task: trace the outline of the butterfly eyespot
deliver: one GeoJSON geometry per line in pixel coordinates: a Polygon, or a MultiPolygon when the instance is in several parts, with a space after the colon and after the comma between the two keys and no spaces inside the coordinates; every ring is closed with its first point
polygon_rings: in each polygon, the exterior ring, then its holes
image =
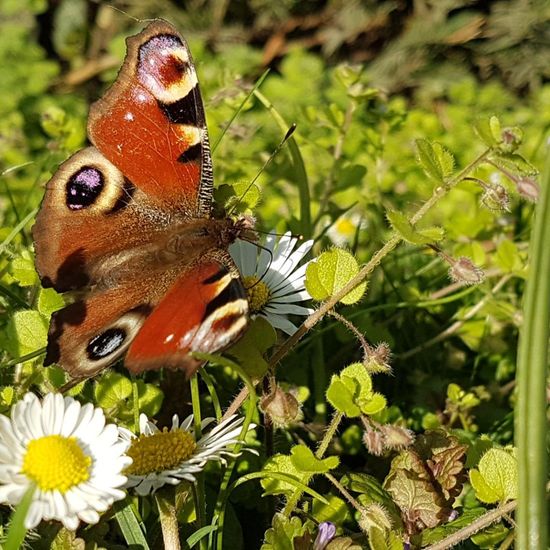
{"type": "Polygon", "coordinates": [[[127,334],[125,330],[121,328],[111,328],[91,339],[86,349],[89,360],[100,360],[110,355],[118,350],[126,340],[127,334]]]}
{"type": "Polygon", "coordinates": [[[70,177],[67,183],[66,190],[66,203],[68,208],[72,210],[80,210],[88,207],[94,204],[101,193],[105,184],[103,174],[95,168],[88,166],[84,166],[70,177]]]}

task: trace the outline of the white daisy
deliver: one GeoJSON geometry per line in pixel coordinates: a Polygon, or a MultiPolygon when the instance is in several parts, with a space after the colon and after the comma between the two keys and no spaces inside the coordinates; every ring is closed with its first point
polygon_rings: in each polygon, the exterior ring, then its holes
{"type": "Polygon", "coordinates": [[[269,250],[272,254],[250,242],[238,240],[229,247],[229,251],[241,273],[248,297],[252,317],[259,315],[265,317],[273,327],[281,330],[290,335],[296,331],[297,327],[288,319],[288,315],[301,315],[306,316],[312,313],[312,309],[296,305],[296,302],[302,302],[311,298],[304,286],[305,273],[307,262],[298,267],[298,265],[314,244],[312,240],[305,241],[294,251],[298,240],[288,232],[279,239],[272,233],[268,234],[262,246],[269,250]]]}
{"type": "Polygon", "coordinates": [[[125,454],[127,443],[119,440],[117,427],[113,424],[106,425],[103,411],[90,404],[82,405],[72,397],[64,397],[60,394],[47,394],[42,401],[32,393],[27,393],[12,409],[10,418],[0,414],[0,502],[17,506],[31,484],[35,485],[33,499],[24,523],[26,528],[34,528],[43,520],[59,520],[67,529],[75,530],[81,521],[92,524],[99,520],[99,513],[105,511],[117,500],[124,498],[125,492],[119,488],[128,481],[121,471],[132,462],[125,454]]]}
{"type": "MultiPolygon", "coordinates": [[[[124,471],[128,478],[126,487],[135,489],[137,494],[143,496],[154,492],[166,484],[177,485],[183,480],[195,482],[195,474],[199,473],[207,462],[213,460],[226,464],[226,457],[237,457],[241,453],[232,453],[226,449],[238,443],[244,419],[231,416],[197,441],[195,440],[193,426],[193,414],[180,423],[177,415],[173,416],[171,429],[164,428],[161,432],[145,415],[140,414],[140,435],[137,436],[125,428],[119,428],[120,438],[130,444],[127,454],[133,459],[133,463],[124,471]]],[[[214,422],[214,417],[202,420],[201,430],[214,422]]],[[[255,428],[255,424],[249,424],[249,430],[255,428]]]]}
{"type": "Polygon", "coordinates": [[[327,231],[327,235],[335,245],[342,247],[350,244],[353,240],[358,230],[363,230],[367,225],[359,213],[355,212],[347,212],[341,216],[331,225],[327,231]]]}

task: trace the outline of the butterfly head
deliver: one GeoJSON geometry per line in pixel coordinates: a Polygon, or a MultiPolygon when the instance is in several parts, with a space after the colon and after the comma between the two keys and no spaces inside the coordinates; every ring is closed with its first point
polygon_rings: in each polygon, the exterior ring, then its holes
{"type": "Polygon", "coordinates": [[[223,248],[227,248],[231,244],[238,238],[250,242],[255,242],[259,239],[254,229],[255,225],[255,220],[253,216],[247,215],[243,215],[235,219],[227,218],[228,222],[221,231],[220,235],[223,248]]]}

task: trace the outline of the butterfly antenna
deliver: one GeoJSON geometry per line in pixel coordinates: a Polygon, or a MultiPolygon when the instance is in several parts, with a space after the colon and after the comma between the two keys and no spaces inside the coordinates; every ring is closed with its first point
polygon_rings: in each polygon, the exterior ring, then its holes
{"type": "Polygon", "coordinates": [[[248,101],[254,94],[259,88],[271,70],[268,67],[264,72],[258,79],[248,95],[244,99],[239,106],[227,124],[224,128],[219,136],[216,141],[211,147],[212,154],[214,152],[223,138],[227,131],[230,127],[236,118],[240,113],[248,101]]]}
{"type": "Polygon", "coordinates": [[[249,287],[246,288],[246,290],[252,288],[261,282],[267,274],[270,268],[273,261],[273,254],[271,250],[255,242],[249,241],[253,244],[264,251],[265,251],[269,254],[270,258],[267,267],[263,273],[254,284],[249,287]]]}
{"type": "Polygon", "coordinates": [[[296,129],[296,125],[294,122],[290,127],[286,133],[284,137],[268,158],[252,180],[238,199],[228,213],[228,216],[232,214],[235,209],[255,183],[259,177],[275,157],[280,151],[285,144],[292,135],[296,129]]]}

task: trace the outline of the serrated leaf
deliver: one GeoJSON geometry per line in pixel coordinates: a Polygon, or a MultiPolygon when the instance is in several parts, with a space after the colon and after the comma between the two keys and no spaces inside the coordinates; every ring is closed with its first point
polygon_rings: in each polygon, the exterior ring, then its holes
{"type": "Polygon", "coordinates": [[[120,406],[132,393],[132,384],[130,380],[121,374],[114,372],[108,372],[101,377],[97,382],[94,388],[94,395],[97,405],[104,409],[109,410],[120,406]]]}
{"type": "MultiPolygon", "coordinates": [[[[359,271],[359,266],[354,256],[346,250],[336,248],[323,253],[314,261],[309,264],[306,269],[306,273],[305,286],[308,292],[314,299],[319,301],[327,299],[345,286],[359,271]]],[[[340,300],[343,303],[349,305],[357,302],[363,295],[366,289],[366,282],[363,282],[340,300]]]]}
{"type": "Polygon", "coordinates": [[[62,527],[58,532],[50,546],[51,550],[85,550],[85,543],[84,539],[76,537],[76,533],[64,527],[62,527]]]}
{"type": "Polygon", "coordinates": [[[496,151],[491,154],[490,159],[493,162],[499,167],[504,169],[518,176],[536,176],[539,172],[532,164],[519,154],[515,153],[505,153],[498,151],[496,151]]]}
{"type": "Polygon", "coordinates": [[[291,448],[291,461],[296,470],[302,473],[306,473],[317,474],[326,473],[338,466],[339,462],[338,457],[333,456],[322,459],[317,458],[307,446],[303,445],[297,445],[291,448]]]}
{"type": "Polygon", "coordinates": [[[437,242],[443,239],[444,235],[444,230],[439,227],[432,227],[419,230],[413,227],[405,215],[397,211],[387,211],[387,218],[393,228],[399,235],[402,239],[410,244],[421,246],[437,242]]]}
{"type": "Polygon", "coordinates": [[[477,498],[482,502],[490,504],[498,502],[503,503],[509,500],[515,499],[517,495],[518,479],[517,460],[512,452],[502,449],[490,449],[481,458],[478,465],[478,469],[470,469],[470,481],[475,491],[477,498]]]}
{"type": "Polygon", "coordinates": [[[416,139],[417,159],[424,172],[433,180],[442,184],[444,179],[442,170],[432,145],[428,140],[424,139],[416,139]]]}
{"type": "Polygon", "coordinates": [[[413,450],[408,449],[403,451],[392,460],[390,471],[384,482],[384,487],[392,497],[394,501],[401,511],[405,522],[405,530],[409,535],[428,527],[436,527],[443,519],[444,503],[432,481],[429,471],[421,459],[413,450]],[[406,518],[414,518],[414,521],[407,521],[406,518]]]}

